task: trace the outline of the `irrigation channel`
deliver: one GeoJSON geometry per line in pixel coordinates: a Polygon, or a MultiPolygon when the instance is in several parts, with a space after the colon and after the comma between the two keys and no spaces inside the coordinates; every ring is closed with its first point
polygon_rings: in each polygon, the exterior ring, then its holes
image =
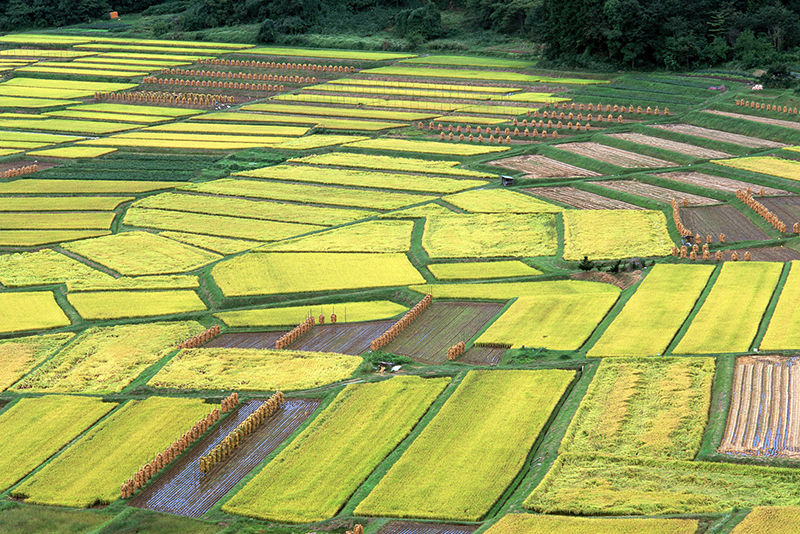
{"type": "Polygon", "coordinates": [[[265,401],[261,400],[251,400],[243,403],[201,442],[153,483],[127,503],[131,506],[190,517],[200,517],[206,512],[296,430],[321,402],[317,399],[287,399],[275,414],[259,426],[255,432],[245,438],[230,456],[205,473],[200,473],[198,459],[216,446],[248,416],[254,412],[265,401]]]}

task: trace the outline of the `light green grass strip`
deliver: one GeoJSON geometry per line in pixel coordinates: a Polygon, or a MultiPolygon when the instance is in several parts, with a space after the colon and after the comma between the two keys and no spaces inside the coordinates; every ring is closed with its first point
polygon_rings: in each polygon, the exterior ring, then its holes
{"type": "Polygon", "coordinates": [[[415,57],[415,54],[401,53],[379,52],[344,50],[309,49],[295,48],[272,47],[261,47],[247,50],[243,53],[252,54],[282,56],[290,56],[316,58],[345,59],[356,60],[378,61],[402,59],[415,57]]]}

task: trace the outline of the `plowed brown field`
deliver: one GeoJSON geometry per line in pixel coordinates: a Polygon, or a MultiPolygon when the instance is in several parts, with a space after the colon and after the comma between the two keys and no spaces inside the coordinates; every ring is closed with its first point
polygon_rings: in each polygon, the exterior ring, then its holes
{"type": "Polygon", "coordinates": [[[747,190],[749,187],[757,195],[763,188],[765,195],[782,195],[789,194],[787,191],[722,177],[696,172],[669,172],[665,173],[654,174],[656,176],[688,184],[727,192],[734,193],[738,190],[747,190]]]}
{"type": "Polygon", "coordinates": [[[567,186],[565,187],[542,187],[526,189],[527,192],[545,199],[552,200],[575,208],[584,209],[625,209],[642,210],[645,208],[631,204],[594,193],[567,186]]]}
{"type": "Polygon", "coordinates": [[[740,145],[751,148],[779,148],[787,145],[776,142],[748,136],[694,126],[686,124],[664,124],[662,125],[652,125],[651,127],[677,132],[683,134],[740,145]]]}
{"type": "Polygon", "coordinates": [[[642,155],[593,142],[565,143],[553,146],[555,148],[571,152],[576,154],[621,167],[626,168],[650,168],[673,167],[678,166],[674,163],[642,155]]]}
{"type": "Polygon", "coordinates": [[[565,163],[540,155],[523,155],[489,162],[489,164],[521,171],[525,173],[524,178],[557,178],[584,177],[601,176],[598,173],[565,163]]]}
{"type": "Polygon", "coordinates": [[[593,183],[610,189],[665,203],[669,203],[674,198],[682,207],[684,200],[691,206],[696,206],[720,204],[720,201],[713,199],[657,186],[633,180],[607,180],[593,183]]]}
{"type": "Polygon", "coordinates": [[[608,136],[648,146],[662,149],[687,155],[693,156],[699,159],[706,159],[731,157],[731,154],[719,151],[696,146],[686,143],[678,142],[651,136],[635,133],[621,133],[617,134],[611,134],[608,136]]]}
{"type": "Polygon", "coordinates": [[[680,208],[680,214],[683,224],[695,234],[699,233],[702,236],[712,235],[714,242],[717,242],[721,233],[725,234],[727,242],[768,239],[768,235],[754,224],[735,208],[729,205],[680,208]]]}

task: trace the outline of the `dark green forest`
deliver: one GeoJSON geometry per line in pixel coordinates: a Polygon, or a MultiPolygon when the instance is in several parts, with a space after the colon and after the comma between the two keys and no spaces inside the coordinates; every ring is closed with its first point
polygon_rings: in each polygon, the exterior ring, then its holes
{"type": "Polygon", "coordinates": [[[179,37],[188,32],[196,32],[192,37],[203,39],[205,30],[249,24],[253,40],[264,43],[314,45],[313,36],[356,36],[347,46],[368,48],[471,51],[503,42],[527,43],[525,54],[540,55],[546,65],[601,70],[654,68],[676,70],[731,64],[736,68],[757,68],[779,63],[791,65],[800,64],[800,0],[351,0],[0,0],[0,29],[5,31],[66,26],[97,21],[115,10],[124,15],[139,13],[153,20],[147,27],[151,37],[179,37]]]}

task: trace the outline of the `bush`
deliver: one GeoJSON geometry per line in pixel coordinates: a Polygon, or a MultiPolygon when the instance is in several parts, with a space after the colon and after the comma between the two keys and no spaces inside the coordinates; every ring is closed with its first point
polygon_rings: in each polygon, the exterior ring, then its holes
{"type": "Polygon", "coordinates": [[[758,82],[766,88],[789,88],[793,87],[797,84],[797,80],[786,65],[781,63],[774,63],[769,67],[765,73],[758,78],[758,82]]]}
{"type": "Polygon", "coordinates": [[[409,9],[398,12],[394,18],[396,25],[396,31],[401,36],[410,38],[417,35],[425,39],[433,39],[441,36],[443,31],[440,11],[433,2],[429,1],[425,6],[415,9],[409,9]]]}
{"type": "Polygon", "coordinates": [[[267,18],[262,23],[259,28],[256,38],[257,41],[261,43],[267,43],[267,44],[275,42],[278,34],[277,28],[274,20],[267,18]]]}

